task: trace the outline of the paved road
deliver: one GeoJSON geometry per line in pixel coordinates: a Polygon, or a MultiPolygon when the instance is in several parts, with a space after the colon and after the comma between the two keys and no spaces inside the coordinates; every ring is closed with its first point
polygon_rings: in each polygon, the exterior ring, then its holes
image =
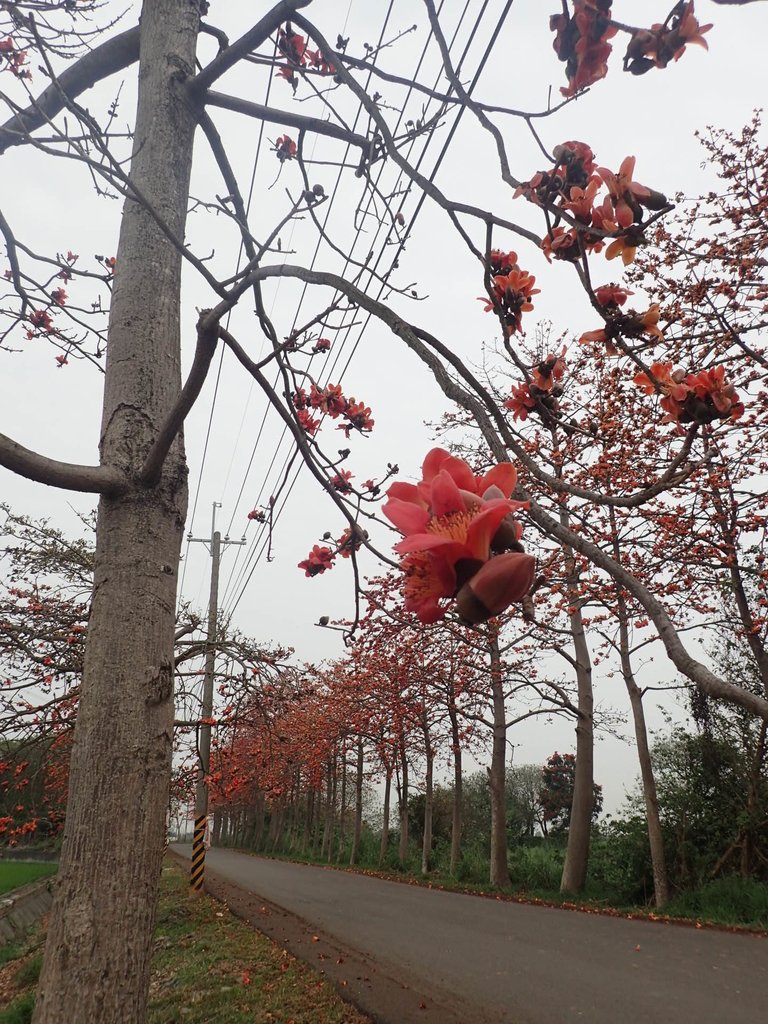
{"type": "MultiPolygon", "coordinates": [[[[621,919],[504,902],[389,882],[349,873],[258,858],[226,850],[209,850],[207,866],[236,885],[298,916],[315,929],[362,953],[380,969],[439,1003],[476,1007],[476,1016],[466,1023],[532,1024],[765,1024],[768,1019],[768,941],[758,937],[621,919]]],[[[179,845],[174,848],[187,857],[191,848],[179,845]]],[[[440,1016],[424,1014],[424,1018],[436,1022],[440,1016]]]]}

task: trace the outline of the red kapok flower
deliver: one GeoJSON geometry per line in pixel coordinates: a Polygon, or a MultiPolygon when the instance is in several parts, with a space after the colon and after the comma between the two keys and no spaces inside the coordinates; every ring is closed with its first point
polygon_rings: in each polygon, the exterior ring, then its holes
{"type": "Polygon", "coordinates": [[[335,418],[344,413],[347,407],[347,400],[343,395],[340,385],[329,384],[320,390],[312,383],[308,402],[309,406],[320,410],[335,418]]]}
{"type": "Polygon", "coordinates": [[[531,394],[527,383],[523,383],[512,388],[510,398],[505,401],[504,407],[512,411],[514,420],[525,421],[528,417],[529,412],[533,410],[536,406],[536,400],[531,394]]]}
{"type": "Polygon", "coordinates": [[[549,354],[532,370],[532,380],[536,387],[543,391],[550,391],[563,376],[565,371],[565,346],[559,355],[549,354]]]}
{"type": "Polygon", "coordinates": [[[335,557],[334,553],[329,547],[325,546],[314,545],[307,558],[298,564],[299,569],[304,569],[306,577],[312,577],[316,575],[321,574],[332,568],[335,557]]]}
{"type": "Polygon", "coordinates": [[[598,304],[603,307],[619,307],[625,304],[628,297],[635,293],[617,285],[611,282],[611,284],[600,286],[594,290],[595,297],[598,304]]]}
{"type": "Polygon", "coordinates": [[[525,553],[511,552],[497,555],[489,561],[463,585],[456,596],[456,610],[463,619],[474,624],[480,623],[502,612],[513,603],[521,601],[529,591],[533,583],[535,570],[535,557],[525,553]]]}
{"type": "Polygon", "coordinates": [[[305,432],[311,436],[315,436],[321,425],[321,421],[315,417],[311,415],[309,411],[305,408],[297,408],[296,413],[296,418],[299,424],[305,432]]]}
{"type": "Polygon", "coordinates": [[[294,140],[287,135],[278,138],[275,143],[275,151],[278,158],[281,163],[295,158],[297,153],[297,146],[294,140]]]}
{"type": "Polygon", "coordinates": [[[447,611],[446,602],[491,558],[493,547],[517,547],[522,530],[510,514],[525,504],[502,497],[512,492],[516,482],[515,468],[508,464],[500,464],[481,477],[474,474],[466,463],[441,449],[434,449],[425,457],[422,481],[418,484],[395,482],[387,492],[388,500],[382,510],[405,537],[394,547],[403,557],[405,606],[424,622],[437,622],[447,611]]]}
{"type": "Polygon", "coordinates": [[[330,482],[332,487],[339,493],[347,493],[351,492],[352,488],[350,481],[353,475],[349,470],[341,470],[332,477],[330,482]]]}
{"type": "Polygon", "coordinates": [[[350,397],[343,413],[349,424],[340,424],[337,428],[345,431],[347,438],[353,428],[363,433],[369,432],[373,429],[374,421],[371,417],[371,409],[361,402],[357,403],[354,397],[350,397]]]}

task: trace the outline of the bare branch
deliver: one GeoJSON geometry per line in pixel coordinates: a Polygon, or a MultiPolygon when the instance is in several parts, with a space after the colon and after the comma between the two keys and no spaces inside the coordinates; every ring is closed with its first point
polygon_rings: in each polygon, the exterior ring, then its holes
{"type": "Polygon", "coordinates": [[[5,435],[0,433],[0,465],[24,477],[50,486],[82,492],[103,494],[111,496],[126,492],[129,483],[123,473],[110,466],[86,466],[62,462],[48,458],[22,446],[5,435]]]}
{"type": "Polygon", "coordinates": [[[262,44],[272,32],[277,30],[282,23],[288,20],[297,9],[308,6],[311,0],[282,0],[252,28],[221,53],[190,82],[190,92],[199,100],[210,86],[248,53],[262,44]]]}
{"type": "Polygon", "coordinates": [[[72,66],[64,70],[26,110],[17,114],[0,127],[0,155],[12,146],[26,143],[29,134],[49,121],[65,107],[67,98],[71,100],[100,81],[136,62],[139,56],[140,27],[136,26],[102,43],[84,55],[72,66]]]}
{"type": "Polygon", "coordinates": [[[204,102],[209,105],[248,115],[257,119],[292,127],[297,129],[328,136],[357,147],[367,153],[370,149],[371,140],[365,137],[351,132],[345,128],[320,118],[303,115],[293,112],[269,107],[244,99],[220,93],[208,91],[204,97],[204,102]]]}
{"type": "Polygon", "coordinates": [[[197,326],[198,340],[192,365],[187,379],[173,409],[169,413],[149,453],[139,476],[139,482],[148,487],[154,486],[159,482],[164,462],[173,442],[180,430],[187,415],[193,406],[207,377],[208,372],[216,347],[218,335],[218,323],[210,318],[209,311],[204,311],[199,318],[197,326]]]}

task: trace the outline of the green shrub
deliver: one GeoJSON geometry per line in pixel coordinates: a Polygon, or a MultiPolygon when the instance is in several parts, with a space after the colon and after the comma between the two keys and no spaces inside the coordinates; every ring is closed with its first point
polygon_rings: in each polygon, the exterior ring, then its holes
{"type": "Polygon", "coordinates": [[[727,876],[710,881],[700,888],[679,894],[664,911],[673,916],[695,917],[722,924],[745,925],[759,928],[768,929],[768,884],[752,879],[743,879],[737,876],[727,876]]]}

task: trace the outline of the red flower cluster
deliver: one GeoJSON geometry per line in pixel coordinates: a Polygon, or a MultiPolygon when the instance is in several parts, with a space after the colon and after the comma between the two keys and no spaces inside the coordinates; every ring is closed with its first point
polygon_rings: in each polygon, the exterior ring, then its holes
{"type": "Polygon", "coordinates": [[[660,406],[667,412],[662,422],[673,422],[707,424],[719,419],[738,419],[744,411],[744,406],[732,384],[726,382],[723,365],[694,374],[686,374],[681,368],[673,371],[671,362],[654,362],[650,368],[650,374],[641,371],[634,378],[634,383],[647,394],[661,393],[660,406]]]}
{"type": "Polygon", "coordinates": [[[498,614],[527,594],[533,582],[535,559],[524,552],[519,542],[523,529],[511,514],[527,504],[509,499],[518,479],[513,465],[500,463],[483,476],[476,476],[465,462],[436,447],[425,458],[419,484],[396,482],[389,488],[383,512],[405,537],[394,548],[403,558],[405,607],[425,623],[434,623],[445,616],[448,601],[455,599],[457,612],[467,622],[478,623],[498,614]]]}
{"type": "Polygon", "coordinates": [[[331,340],[324,338],[319,338],[312,348],[312,353],[316,354],[329,351],[331,347],[331,340]]]}
{"type": "Polygon", "coordinates": [[[615,286],[609,285],[596,290],[595,295],[599,303],[605,310],[605,327],[596,330],[585,332],[579,339],[580,343],[596,342],[605,344],[607,355],[616,355],[619,351],[613,341],[619,337],[635,338],[642,335],[646,335],[663,339],[663,333],[658,326],[660,315],[660,304],[653,303],[642,315],[631,310],[626,313],[621,313],[620,306],[631,293],[615,286]]]}
{"type": "Polygon", "coordinates": [[[22,79],[31,79],[31,72],[24,67],[27,63],[27,51],[18,49],[15,44],[13,38],[9,36],[4,39],[0,39],[0,59],[5,59],[5,65],[3,69],[9,71],[16,77],[22,79]]]}
{"type": "Polygon", "coordinates": [[[708,50],[708,44],[702,36],[712,28],[712,23],[701,27],[694,14],[694,0],[690,0],[686,3],[678,4],[669,23],[651,25],[651,30],[636,30],[633,34],[624,59],[624,69],[636,75],[641,75],[653,68],[665,68],[670,62],[679,60],[688,44],[701,46],[708,50]]]}
{"type": "MultiPolygon", "coordinates": [[[[336,542],[336,550],[326,545],[314,545],[307,558],[298,564],[299,568],[304,570],[306,578],[319,575],[332,568],[337,554],[340,554],[342,558],[348,558],[361,547],[363,543],[368,537],[367,532],[356,525],[354,528],[347,528],[336,542]]],[[[352,474],[345,474],[348,478],[352,474]]]]}
{"type": "Polygon", "coordinates": [[[336,73],[334,65],[325,59],[320,50],[313,51],[307,48],[307,40],[293,31],[291,25],[287,23],[285,29],[280,29],[278,35],[278,49],[286,60],[285,64],[281,66],[277,75],[290,83],[295,92],[298,82],[296,71],[302,71],[310,70],[318,72],[322,75],[332,75],[336,73]]]}
{"type": "Polygon", "coordinates": [[[29,313],[28,321],[31,326],[27,331],[27,338],[30,339],[39,335],[51,335],[54,331],[54,325],[48,310],[36,309],[29,313]]]}
{"type": "Polygon", "coordinates": [[[70,250],[65,258],[59,255],[58,259],[65,262],[66,264],[57,275],[57,278],[65,282],[71,281],[72,277],[71,268],[79,257],[70,250]]]}
{"type": "Polygon", "coordinates": [[[343,394],[340,385],[329,384],[320,389],[313,383],[310,388],[309,396],[302,388],[293,394],[292,399],[298,422],[303,429],[313,436],[319,428],[321,422],[311,415],[308,410],[314,409],[335,419],[341,416],[348,422],[339,425],[337,429],[343,430],[348,438],[353,429],[363,433],[371,432],[375,422],[371,417],[371,409],[351,396],[348,400],[343,394]]]}
{"type": "Polygon", "coordinates": [[[644,209],[661,210],[668,203],[665,196],[632,180],[636,158],[630,156],[625,158],[616,174],[605,167],[596,167],[592,150],[583,143],[573,141],[557,146],[553,152],[557,162],[554,170],[538,172],[531,180],[518,188],[514,196],[525,195],[531,202],[566,212],[575,223],[568,228],[559,226],[549,230],[542,243],[542,249],[548,261],[555,259],[576,261],[585,253],[600,252],[606,244],[606,238],[612,236],[605,253],[608,260],[620,255],[625,265],[633,262],[637,246],[645,242],[643,234],[644,209]],[[604,187],[608,194],[598,195],[604,187]]]}
{"type": "Polygon", "coordinates": [[[571,17],[565,12],[550,17],[550,29],[556,33],[553,46],[559,59],[566,64],[567,87],[560,90],[564,96],[569,97],[605,77],[607,70],[607,61],[613,49],[609,41],[619,31],[610,20],[612,0],[573,0],[574,13],[571,17]]]}
{"type": "Polygon", "coordinates": [[[532,311],[534,307],[530,300],[532,295],[540,293],[540,289],[534,288],[535,278],[527,272],[520,269],[515,252],[504,253],[499,250],[492,250],[489,256],[489,271],[493,281],[491,298],[479,297],[479,301],[484,301],[484,311],[493,311],[502,319],[506,333],[510,335],[521,330],[522,313],[532,311]]]}
{"type": "Polygon", "coordinates": [[[545,422],[550,422],[559,416],[560,408],[558,399],[562,394],[560,383],[565,371],[565,346],[559,355],[550,353],[532,369],[531,382],[514,386],[510,396],[503,405],[512,412],[515,420],[525,421],[531,412],[536,411],[545,422]]]}

